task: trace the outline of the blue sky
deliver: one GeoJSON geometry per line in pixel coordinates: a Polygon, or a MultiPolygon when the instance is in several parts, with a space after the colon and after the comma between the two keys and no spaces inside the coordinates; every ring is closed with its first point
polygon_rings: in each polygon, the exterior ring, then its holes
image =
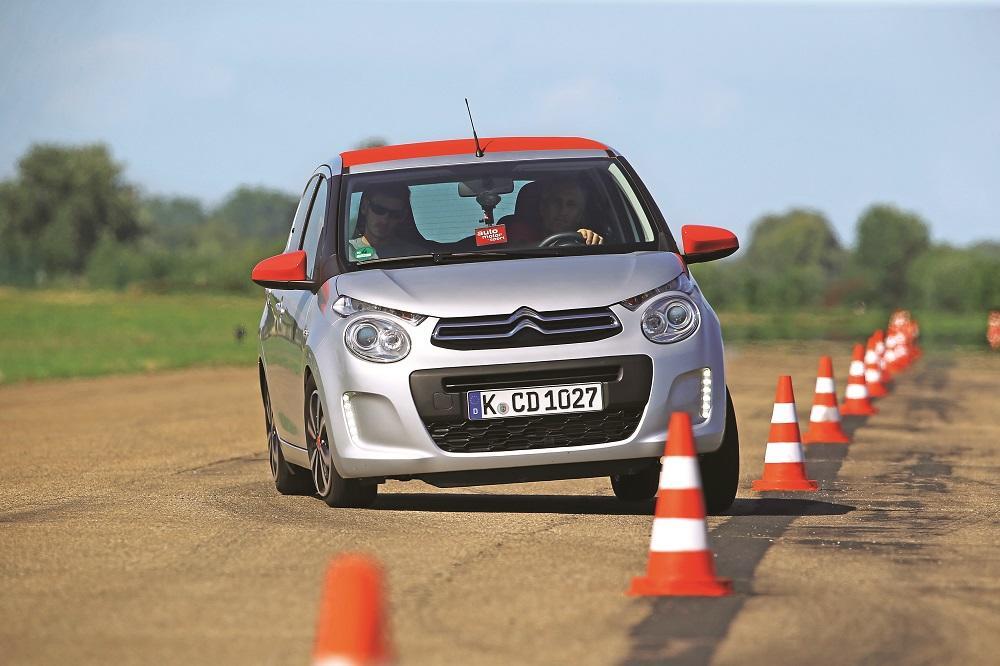
{"type": "Polygon", "coordinates": [[[1000,236],[1000,5],[947,3],[931,5],[841,3],[793,4],[620,2],[308,3],[291,11],[270,3],[27,2],[6,0],[0,7],[0,179],[13,175],[18,157],[33,141],[106,142],[146,192],[197,196],[211,205],[242,182],[299,191],[314,166],[369,135],[397,142],[460,137],[469,133],[462,97],[470,97],[480,135],[531,134],[583,135],[608,142],[629,157],[676,228],[685,223],[716,224],[743,234],[758,215],[802,205],[826,212],[844,241],[850,243],[858,214],[873,201],[890,201],[925,216],[936,239],[960,243],[1000,236]]]}

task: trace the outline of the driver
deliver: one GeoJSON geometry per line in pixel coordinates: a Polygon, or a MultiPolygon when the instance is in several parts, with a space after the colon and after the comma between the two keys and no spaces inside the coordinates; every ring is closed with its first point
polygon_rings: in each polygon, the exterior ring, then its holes
{"type": "Polygon", "coordinates": [[[575,178],[564,177],[543,182],[540,194],[538,208],[538,220],[536,224],[518,224],[513,230],[511,242],[521,245],[534,245],[556,234],[574,232],[580,235],[583,244],[590,245],[603,244],[604,238],[593,230],[583,226],[587,204],[587,192],[575,178]]]}
{"type": "Polygon", "coordinates": [[[415,223],[410,205],[410,189],[404,185],[387,184],[369,187],[362,194],[354,237],[349,240],[352,252],[352,259],[369,259],[419,255],[427,252],[430,244],[419,232],[415,223]]]}

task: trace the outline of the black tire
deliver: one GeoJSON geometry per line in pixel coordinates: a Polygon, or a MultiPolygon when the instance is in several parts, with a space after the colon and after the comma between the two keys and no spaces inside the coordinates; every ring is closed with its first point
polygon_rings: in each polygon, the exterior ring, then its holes
{"type": "Polygon", "coordinates": [[[352,507],[361,508],[370,506],[375,500],[377,495],[377,484],[357,479],[345,479],[339,475],[332,457],[332,448],[326,424],[326,418],[316,384],[310,376],[306,384],[305,427],[310,464],[310,473],[314,492],[331,507],[352,507]]]}
{"type": "Polygon", "coordinates": [[[610,479],[615,496],[622,501],[636,502],[648,500],[656,496],[658,488],[660,466],[656,464],[650,466],[646,469],[630,474],[611,475],[610,479]]]}
{"type": "Polygon", "coordinates": [[[736,497],[739,480],[739,436],[734,407],[727,386],[726,393],[727,402],[725,432],[719,449],[711,453],[699,454],[699,465],[706,510],[710,514],[722,513],[729,509],[736,497]]]}
{"type": "Polygon", "coordinates": [[[280,440],[274,424],[268,389],[262,371],[261,373],[261,387],[265,418],[265,424],[268,447],[269,465],[274,483],[278,492],[283,495],[310,495],[314,493],[313,482],[308,470],[290,464],[284,459],[280,444],[280,440]]]}

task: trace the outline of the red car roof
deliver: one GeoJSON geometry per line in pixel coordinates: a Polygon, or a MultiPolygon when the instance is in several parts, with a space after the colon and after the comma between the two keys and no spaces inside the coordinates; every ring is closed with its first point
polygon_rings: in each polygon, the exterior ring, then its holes
{"type": "MultiPolygon", "coordinates": [[[[344,167],[380,162],[407,159],[475,153],[476,147],[473,139],[469,138],[394,145],[347,151],[340,154],[344,167]]],[[[592,149],[605,151],[610,149],[605,145],[593,140],[577,137],[497,137],[479,139],[484,153],[497,152],[592,149]]]]}

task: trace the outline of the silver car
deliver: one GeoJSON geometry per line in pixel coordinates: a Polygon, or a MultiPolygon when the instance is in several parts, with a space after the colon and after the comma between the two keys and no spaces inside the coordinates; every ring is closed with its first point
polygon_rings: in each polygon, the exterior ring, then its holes
{"type": "Polygon", "coordinates": [[[271,469],[279,493],[317,494],[332,506],[366,506],[375,501],[378,485],[388,479],[419,480],[442,487],[608,476],[617,498],[634,501],[654,497],[670,413],[681,410],[691,414],[708,510],[728,509],[735,496],[739,463],[737,423],[726,387],[722,337],[718,318],[688,270],[688,264],[727,256],[739,247],[734,234],[716,227],[683,226],[679,246],[649,193],[622,154],[588,138],[507,138],[431,142],[348,151],[316,170],[304,188],[284,253],[258,263],[251,278],[267,290],[259,331],[259,368],[271,469]]]}

